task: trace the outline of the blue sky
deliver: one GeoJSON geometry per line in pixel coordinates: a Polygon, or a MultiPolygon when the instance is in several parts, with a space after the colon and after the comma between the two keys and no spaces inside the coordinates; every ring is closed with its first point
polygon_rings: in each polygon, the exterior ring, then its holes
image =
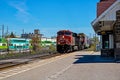
{"type": "MultiPolygon", "coordinates": [[[[5,30],[7,25],[10,33],[12,31],[18,35],[21,35],[23,28],[26,33],[33,32],[35,28],[36,29],[39,29],[42,35],[43,34],[47,37],[55,36],[57,31],[65,29],[70,30],[77,33],[81,33],[82,32],[90,36],[90,34],[94,34],[94,32],[92,28],[91,23],[96,17],[96,5],[99,0],[0,0],[0,25],[5,24],[5,30]]],[[[1,30],[1,26],[0,28],[1,30]]]]}

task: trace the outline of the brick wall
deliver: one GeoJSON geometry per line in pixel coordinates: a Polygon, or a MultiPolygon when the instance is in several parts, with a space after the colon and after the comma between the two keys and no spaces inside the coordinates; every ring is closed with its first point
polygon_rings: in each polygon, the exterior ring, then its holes
{"type": "Polygon", "coordinates": [[[98,17],[106,10],[117,0],[100,0],[99,4],[98,2],[97,5],[97,17],[98,17]]]}

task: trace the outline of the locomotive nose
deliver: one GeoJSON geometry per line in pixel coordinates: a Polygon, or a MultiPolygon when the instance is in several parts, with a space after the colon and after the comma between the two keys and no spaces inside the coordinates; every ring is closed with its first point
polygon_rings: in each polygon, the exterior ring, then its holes
{"type": "Polygon", "coordinates": [[[63,35],[59,36],[58,40],[58,44],[65,45],[65,44],[69,45],[70,43],[70,37],[68,36],[63,35]]]}
{"type": "Polygon", "coordinates": [[[60,40],[59,41],[60,44],[66,44],[65,36],[62,36],[60,40]]]}

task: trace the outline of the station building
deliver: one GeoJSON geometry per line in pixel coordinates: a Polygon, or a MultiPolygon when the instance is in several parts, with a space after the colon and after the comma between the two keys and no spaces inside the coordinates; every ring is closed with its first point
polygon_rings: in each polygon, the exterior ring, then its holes
{"type": "Polygon", "coordinates": [[[91,23],[94,30],[99,36],[100,34],[101,50],[101,56],[112,57],[114,57],[116,59],[120,59],[120,0],[100,0],[97,4],[97,15],[95,20],[91,23]]]}

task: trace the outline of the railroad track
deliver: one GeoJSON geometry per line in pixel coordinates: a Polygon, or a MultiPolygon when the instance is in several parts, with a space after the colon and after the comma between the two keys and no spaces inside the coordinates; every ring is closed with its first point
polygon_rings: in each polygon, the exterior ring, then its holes
{"type": "MultiPolygon", "coordinates": [[[[17,66],[26,64],[37,61],[38,60],[48,59],[49,58],[62,55],[67,53],[60,54],[62,53],[43,53],[45,54],[40,54],[27,56],[22,58],[12,59],[4,60],[4,61],[3,63],[0,59],[0,71],[4,69],[5,69],[17,66]]],[[[83,49],[82,51],[84,51],[83,49]]]]}
{"type": "Polygon", "coordinates": [[[53,57],[61,55],[62,54],[58,53],[52,54],[53,53],[49,54],[51,53],[47,53],[45,54],[38,54],[40,55],[36,54],[38,55],[33,55],[28,57],[28,55],[25,59],[25,57],[23,58],[15,59],[1,60],[0,63],[0,70],[1,70],[12,67],[22,65],[27,64],[31,62],[33,62],[37,60],[40,60],[41,58],[41,60],[53,57]]]}

